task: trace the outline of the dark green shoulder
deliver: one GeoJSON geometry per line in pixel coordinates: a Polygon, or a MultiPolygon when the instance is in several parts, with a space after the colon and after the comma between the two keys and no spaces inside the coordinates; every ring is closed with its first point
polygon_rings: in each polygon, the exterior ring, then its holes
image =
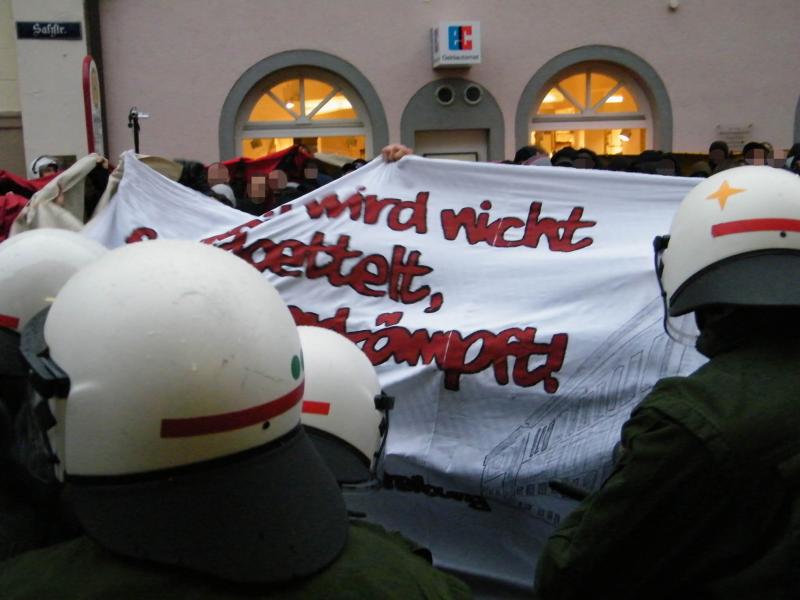
{"type": "Polygon", "coordinates": [[[471,593],[466,585],[455,577],[432,567],[425,559],[414,553],[417,546],[399,534],[386,532],[381,526],[360,522],[351,525],[347,544],[343,553],[336,561],[317,576],[308,581],[303,587],[312,598],[317,591],[324,592],[326,598],[353,598],[372,597],[406,599],[414,598],[439,599],[452,599],[471,598],[471,593]]]}
{"type": "Polygon", "coordinates": [[[111,598],[122,600],[148,597],[171,598],[212,598],[225,596],[203,593],[203,582],[195,583],[190,575],[180,570],[162,568],[158,566],[115,556],[88,538],[81,537],[71,541],[24,553],[0,564],[0,596],[5,600],[39,600],[53,598],[111,598]]]}
{"type": "Polygon", "coordinates": [[[782,455],[792,450],[775,447],[777,442],[792,444],[800,427],[800,403],[796,400],[800,386],[800,369],[797,364],[771,349],[752,348],[741,352],[733,352],[716,357],[688,377],[674,377],[660,380],[635,411],[634,415],[652,413],[672,422],[703,442],[721,463],[728,463],[734,473],[743,462],[757,463],[762,459],[771,463],[773,454],[782,455]]]}
{"type": "Polygon", "coordinates": [[[201,600],[217,600],[239,598],[267,598],[291,600],[323,598],[334,600],[370,598],[406,599],[459,599],[472,597],[468,587],[455,577],[435,569],[426,561],[413,553],[414,544],[397,534],[389,534],[377,525],[359,524],[350,526],[350,534],[344,551],[333,563],[312,577],[278,586],[240,586],[180,569],[161,566],[117,556],[85,537],[19,555],[0,564],[0,597],[4,600],[39,600],[53,598],[107,598],[117,600],[138,599],[150,597],[201,600]]]}

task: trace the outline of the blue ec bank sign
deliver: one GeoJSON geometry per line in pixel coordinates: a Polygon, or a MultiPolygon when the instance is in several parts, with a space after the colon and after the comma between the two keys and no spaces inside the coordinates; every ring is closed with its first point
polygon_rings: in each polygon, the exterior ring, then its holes
{"type": "Polygon", "coordinates": [[[432,38],[433,68],[445,67],[461,67],[481,63],[480,22],[442,22],[431,30],[432,38]]]}

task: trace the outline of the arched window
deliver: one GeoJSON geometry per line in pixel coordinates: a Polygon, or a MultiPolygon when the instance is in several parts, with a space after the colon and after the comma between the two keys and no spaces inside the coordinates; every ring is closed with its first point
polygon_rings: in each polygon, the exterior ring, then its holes
{"type": "Polygon", "coordinates": [[[298,143],[304,144],[314,153],[332,154],[354,159],[372,155],[373,151],[367,112],[359,95],[346,81],[322,69],[303,67],[282,70],[265,78],[247,94],[237,115],[236,146],[238,155],[253,158],[263,156],[298,143]]]}
{"type": "Polygon", "coordinates": [[[538,93],[536,108],[529,125],[529,140],[552,153],[566,146],[577,148],[585,147],[603,155],[624,154],[637,154],[651,146],[652,141],[650,108],[645,95],[633,79],[623,70],[608,64],[596,63],[582,63],[560,72],[538,93]]]}

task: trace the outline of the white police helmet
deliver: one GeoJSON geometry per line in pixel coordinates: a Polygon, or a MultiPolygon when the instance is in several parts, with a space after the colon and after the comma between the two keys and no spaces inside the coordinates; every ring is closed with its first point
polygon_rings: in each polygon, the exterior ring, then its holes
{"type": "Polygon", "coordinates": [[[766,166],[743,166],[720,172],[702,181],[685,196],[673,220],[669,236],[655,238],[656,267],[669,316],[676,317],[708,305],[719,304],[749,306],[800,306],[800,287],[797,283],[800,272],[800,178],[786,171],[766,166]]]}
{"type": "Polygon", "coordinates": [[[194,242],[154,240],[115,249],[71,279],[56,298],[43,327],[48,351],[39,353],[45,365],[36,367],[46,380],[47,370],[56,374],[63,399],[64,466],[67,491],[85,531],[105,547],[125,555],[188,568],[239,582],[275,582],[311,574],[332,561],[341,552],[347,536],[346,513],[339,488],[300,426],[300,406],[304,381],[299,338],[292,317],[274,287],[247,263],[220,249],[194,242]]]}
{"type": "Polygon", "coordinates": [[[104,255],[108,250],[97,242],[75,232],[59,229],[42,228],[23,232],[0,243],[0,326],[19,332],[34,315],[49,305],[66,281],[80,269],[104,255]]]}
{"type": "Polygon", "coordinates": [[[382,393],[375,369],[367,357],[355,344],[339,333],[321,327],[299,326],[298,330],[302,347],[306,374],[306,384],[303,402],[302,421],[323,457],[340,483],[363,483],[375,477],[376,467],[388,431],[388,410],[392,408],[393,400],[382,393]]]}
{"type": "Polygon", "coordinates": [[[35,177],[42,177],[41,171],[47,167],[53,167],[57,169],[58,165],[57,161],[53,158],[48,156],[40,156],[30,163],[30,170],[31,174],[35,177]]]}
{"type": "MultiPolygon", "coordinates": [[[[23,232],[0,243],[0,364],[0,375],[27,378],[27,368],[20,354],[20,333],[37,314],[49,307],[64,284],[78,271],[107,253],[107,249],[97,242],[72,231],[44,228],[23,232]]],[[[31,423],[31,438],[22,450],[50,446],[51,453],[56,451],[63,438],[50,429],[53,425],[52,414],[57,413],[60,407],[54,400],[48,402],[39,397],[32,397],[26,401],[37,407],[33,413],[39,417],[36,424],[31,423]]],[[[50,466],[45,459],[38,468],[50,471],[47,477],[51,479],[60,475],[61,465],[57,462],[50,466]]]]}

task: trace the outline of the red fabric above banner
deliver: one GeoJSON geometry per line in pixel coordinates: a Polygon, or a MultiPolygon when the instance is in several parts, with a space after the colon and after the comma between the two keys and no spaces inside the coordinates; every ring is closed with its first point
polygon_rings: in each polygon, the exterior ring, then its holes
{"type": "Polygon", "coordinates": [[[289,179],[302,176],[302,170],[306,161],[314,157],[306,149],[298,145],[294,145],[289,148],[256,159],[239,157],[221,162],[229,169],[232,180],[238,175],[248,179],[253,176],[265,176],[275,169],[279,168],[285,171],[289,179]],[[241,170],[241,175],[239,175],[238,170],[241,170]]]}
{"type": "Polygon", "coordinates": [[[22,209],[28,203],[28,198],[11,192],[0,196],[0,243],[8,238],[12,224],[22,209]]]}
{"type": "Polygon", "coordinates": [[[28,198],[41,189],[50,181],[58,174],[49,175],[41,178],[30,180],[12,173],[4,170],[0,170],[0,195],[10,192],[28,198]]]}

